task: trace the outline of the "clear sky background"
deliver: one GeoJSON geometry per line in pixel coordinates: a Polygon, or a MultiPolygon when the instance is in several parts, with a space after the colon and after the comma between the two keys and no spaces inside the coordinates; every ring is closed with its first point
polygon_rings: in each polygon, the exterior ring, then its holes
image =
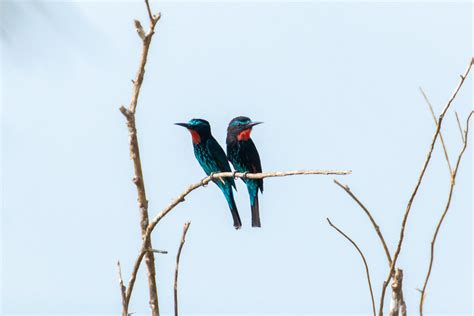
{"type": "MultiPolygon", "coordinates": [[[[423,86],[438,113],[453,91],[472,54],[472,3],[410,3],[304,2],[300,3],[226,2],[152,2],[153,10],[163,12],[152,45],[136,116],[151,217],[192,182],[199,181],[204,175],[194,158],[189,132],[172,124],[196,117],[209,119],[216,139],[224,145],[227,122],[241,114],[266,123],[255,128],[252,135],[260,152],[264,171],[303,169],[352,169],[354,174],[337,178],[351,187],[372,211],[393,252],[395,247],[404,208],[418,176],[435,127],[418,87],[423,86]]],[[[140,245],[138,216],[125,121],[117,107],[129,102],[141,46],[133,26],[134,17],[147,22],[143,2],[38,2],[2,2],[2,271],[3,311],[9,313],[120,312],[120,297],[116,272],[116,259],[120,260],[127,280],[140,245]]],[[[351,245],[327,225],[326,216],[357,241],[367,255],[377,301],[387,270],[386,258],[368,219],[346,193],[333,183],[333,175],[267,179],[260,203],[263,229],[251,229],[247,191],[239,180],[237,202],[245,226],[239,232],[233,229],[230,215],[220,191],[213,184],[194,192],[157,227],[153,236],[154,247],[171,252],[156,259],[161,310],[172,311],[172,282],[176,252],[184,221],[192,222],[181,260],[180,297],[182,312],[329,313],[369,313],[371,308],[362,261],[351,245]]],[[[462,163],[450,212],[439,235],[433,272],[426,299],[427,313],[470,313],[472,309],[472,146],[462,163]]],[[[428,263],[430,241],[448,194],[448,169],[439,143],[409,219],[399,265],[405,272],[404,291],[409,310],[415,312],[428,263]]],[[[461,145],[453,109],[464,118],[472,106],[472,79],[468,80],[446,117],[443,131],[453,162],[461,145]]],[[[147,312],[148,295],[145,275],[142,268],[132,299],[131,311],[147,312]]]]}

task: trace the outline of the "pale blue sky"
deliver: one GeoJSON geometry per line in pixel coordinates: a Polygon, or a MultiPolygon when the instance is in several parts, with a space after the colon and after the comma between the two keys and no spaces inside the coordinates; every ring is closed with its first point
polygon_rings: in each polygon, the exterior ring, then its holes
{"type": "MultiPolygon", "coordinates": [[[[190,135],[172,123],[199,117],[210,120],[215,137],[224,144],[227,121],[242,114],[266,123],[254,129],[253,137],[259,149],[264,171],[296,169],[353,169],[353,175],[338,178],[349,185],[369,207],[377,219],[391,249],[395,248],[404,207],[416,180],[435,126],[417,87],[423,86],[438,113],[452,92],[472,53],[472,5],[468,3],[374,3],[342,2],[266,3],[152,2],[153,9],[163,13],[152,44],[137,115],[141,152],[152,216],[188,185],[204,176],[192,153],[190,135]]],[[[120,258],[127,279],[140,245],[138,217],[125,122],[117,107],[129,102],[141,44],[133,28],[133,18],[147,21],[143,1],[123,2],[2,2],[2,262],[3,311],[8,313],[119,312],[120,302],[115,263],[120,258]]],[[[159,225],[153,237],[154,247],[171,252],[156,259],[161,310],[171,312],[174,262],[183,222],[192,221],[181,264],[180,297],[182,313],[217,312],[294,313],[371,312],[371,307],[362,262],[352,246],[325,223],[326,216],[357,241],[368,257],[377,302],[387,268],[384,253],[366,217],[352,200],[325,175],[266,180],[261,205],[263,229],[251,229],[247,192],[239,181],[237,202],[245,227],[235,232],[224,200],[215,185],[196,191],[159,225]]],[[[472,149],[468,150],[463,161],[451,209],[437,243],[437,256],[426,300],[427,313],[470,313],[472,309],[472,149]]],[[[404,293],[410,310],[415,311],[428,262],[429,242],[448,193],[449,175],[439,145],[410,217],[399,265],[405,270],[404,293]]],[[[448,113],[443,130],[453,161],[461,142],[452,110],[448,113]]],[[[131,311],[147,312],[147,291],[145,277],[141,272],[132,299],[131,311]]],[[[464,117],[472,107],[472,82],[471,78],[452,107],[464,117]]]]}

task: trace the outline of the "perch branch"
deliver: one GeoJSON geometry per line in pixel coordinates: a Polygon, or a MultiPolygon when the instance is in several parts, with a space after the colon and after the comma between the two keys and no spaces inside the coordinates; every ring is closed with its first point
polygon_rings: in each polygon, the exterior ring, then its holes
{"type": "Polygon", "coordinates": [[[185,242],[185,238],[191,222],[188,222],[184,224],[182,236],[179,248],[177,253],[176,260],[176,265],[174,279],[174,316],[178,316],[178,275],[180,259],[181,253],[185,242]]]}
{"type": "Polygon", "coordinates": [[[144,241],[140,253],[135,262],[128,285],[126,295],[127,305],[130,300],[131,295],[138,271],[142,260],[147,248],[145,242],[145,241],[149,239],[152,232],[161,219],[171,211],[179,204],[185,201],[185,197],[198,188],[206,186],[210,181],[230,177],[256,179],[261,179],[271,177],[281,177],[297,175],[346,175],[351,174],[351,170],[295,170],[297,171],[277,172],[255,173],[248,173],[228,172],[216,173],[211,176],[206,177],[200,181],[191,185],[182,193],[176,198],[157,215],[152,220],[149,224],[145,234],[143,235],[144,241]]]}
{"type": "MultiPolygon", "coordinates": [[[[451,177],[452,171],[452,167],[449,158],[446,146],[441,131],[440,131],[439,135],[442,146],[449,170],[449,173],[451,177]]],[[[419,89],[422,95],[428,106],[433,119],[435,124],[437,124],[437,121],[432,105],[423,89],[420,86],[419,89]]]]}
{"type": "Polygon", "coordinates": [[[186,196],[197,188],[207,185],[210,181],[218,179],[230,177],[254,179],[262,179],[272,177],[281,177],[297,175],[346,175],[352,172],[349,170],[294,170],[296,171],[278,172],[252,173],[226,172],[216,173],[203,179],[199,182],[191,185],[180,195],[175,199],[157,215],[152,220],[149,225],[145,236],[149,236],[151,232],[161,219],[165,216],[180,203],[183,202],[186,196]]]}
{"type": "MultiPolygon", "coordinates": [[[[124,106],[119,107],[122,114],[126,117],[129,134],[129,144],[130,156],[133,163],[134,171],[134,176],[133,181],[136,187],[137,193],[137,200],[140,212],[140,223],[142,238],[145,234],[149,223],[148,208],[148,204],[142,170],[135,119],[135,114],[139,96],[145,72],[145,67],[147,60],[149,48],[156,24],[160,18],[160,13],[153,17],[151,11],[148,0],[144,0],[150,20],[149,32],[145,35],[140,22],[135,19],[135,26],[139,35],[142,40],[142,48],[140,60],[135,80],[133,80],[133,88],[131,101],[127,110],[124,106]]],[[[157,293],[154,253],[151,251],[146,251],[142,256],[144,255],[148,273],[147,275],[149,288],[150,306],[153,316],[159,316],[158,294],[157,293]]],[[[128,316],[129,295],[125,295],[125,300],[122,295],[123,316],[128,316]]],[[[127,293],[132,291],[134,281],[136,276],[132,275],[131,279],[126,289],[127,293]]],[[[145,245],[144,249],[152,249],[151,241],[148,237],[144,239],[145,245]]]]}
{"type": "Polygon", "coordinates": [[[468,134],[469,130],[469,125],[471,117],[474,112],[471,111],[467,119],[466,126],[463,137],[463,146],[458,156],[454,171],[453,170],[452,176],[448,198],[444,210],[440,219],[438,223],[431,242],[429,266],[421,293],[419,308],[420,315],[423,315],[423,307],[427,285],[431,274],[434,259],[434,255],[435,245],[439,231],[450,207],[455,184],[455,180],[460,164],[462,158],[467,147],[468,134]]]}
{"type": "Polygon", "coordinates": [[[365,267],[368,283],[370,294],[372,304],[373,314],[375,316],[376,316],[376,311],[374,298],[373,293],[370,276],[368,265],[365,257],[363,253],[355,242],[342,231],[337,227],[327,218],[328,224],[348,240],[356,249],[359,253],[363,261],[365,267]]]}
{"type": "Polygon", "coordinates": [[[383,315],[384,300],[387,287],[391,278],[394,273],[396,264],[400,253],[404,238],[404,234],[407,221],[414,200],[423,179],[432,155],[433,150],[440,131],[444,116],[457,95],[470,71],[474,62],[474,58],[471,58],[468,66],[465,72],[461,77],[461,79],[438,118],[437,122],[437,126],[429,149],[426,158],[414,189],[409,199],[402,222],[401,227],[399,241],[395,252],[393,258],[389,273],[388,273],[387,277],[382,286],[382,291],[380,301],[379,316],[383,315]]]}
{"type": "Polygon", "coordinates": [[[388,261],[388,265],[390,266],[392,261],[391,255],[384,238],[379,226],[373,217],[370,212],[360,200],[356,197],[348,186],[342,184],[335,179],[334,178],[334,182],[353,198],[354,200],[363,210],[369,218],[381,242],[385,252],[388,261]]]}

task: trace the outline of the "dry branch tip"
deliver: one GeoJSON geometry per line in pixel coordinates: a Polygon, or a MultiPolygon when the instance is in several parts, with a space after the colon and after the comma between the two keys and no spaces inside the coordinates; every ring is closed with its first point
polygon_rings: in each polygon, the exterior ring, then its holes
{"type": "Polygon", "coordinates": [[[360,255],[364,265],[366,271],[366,275],[372,304],[373,315],[376,316],[375,300],[374,299],[371,281],[369,269],[366,259],[363,253],[356,243],[347,235],[341,230],[331,222],[329,218],[326,218],[327,221],[329,225],[333,228],[351,243],[355,248],[360,255]]]}
{"type": "Polygon", "coordinates": [[[179,268],[180,258],[183,247],[186,240],[186,235],[188,231],[189,227],[191,223],[190,220],[183,225],[183,230],[181,239],[176,258],[176,263],[174,281],[174,316],[178,316],[178,280],[179,268]]]}
{"type": "Polygon", "coordinates": [[[466,141],[464,139],[464,135],[463,131],[457,111],[455,111],[455,115],[457,122],[461,137],[462,142],[466,141]]]}
{"type": "Polygon", "coordinates": [[[139,20],[134,20],[134,25],[137,32],[137,33],[142,40],[143,41],[145,41],[146,37],[144,30],[139,20]]]}

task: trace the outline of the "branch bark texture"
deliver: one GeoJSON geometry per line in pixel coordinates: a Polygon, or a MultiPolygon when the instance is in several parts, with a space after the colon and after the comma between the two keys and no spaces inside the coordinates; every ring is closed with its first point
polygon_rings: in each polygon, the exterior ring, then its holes
{"type": "MultiPolygon", "coordinates": [[[[141,163],[137,132],[135,121],[135,115],[139,96],[145,72],[145,67],[147,60],[150,45],[156,24],[160,18],[160,15],[152,16],[148,0],[145,0],[147,10],[150,21],[149,32],[145,34],[140,22],[135,19],[135,26],[138,34],[142,41],[142,48],[139,65],[133,85],[132,97],[128,109],[123,106],[119,109],[126,118],[129,135],[129,144],[130,156],[133,163],[134,174],[133,181],[136,187],[137,193],[137,199],[140,215],[140,225],[142,237],[145,236],[149,221],[148,210],[148,202],[145,189],[144,178],[141,163]]],[[[147,270],[147,274],[149,290],[149,302],[151,310],[153,316],[159,316],[158,294],[157,293],[155,264],[153,251],[144,253],[147,270]]],[[[129,300],[125,294],[125,301],[121,303],[123,307],[122,316],[128,316],[129,300]]],[[[151,241],[148,237],[143,239],[145,240],[145,246],[148,250],[152,248],[151,241]]],[[[132,291],[134,282],[129,282],[129,286],[126,289],[126,293],[132,291]]],[[[123,281],[121,287],[123,294],[123,281]]]]}

